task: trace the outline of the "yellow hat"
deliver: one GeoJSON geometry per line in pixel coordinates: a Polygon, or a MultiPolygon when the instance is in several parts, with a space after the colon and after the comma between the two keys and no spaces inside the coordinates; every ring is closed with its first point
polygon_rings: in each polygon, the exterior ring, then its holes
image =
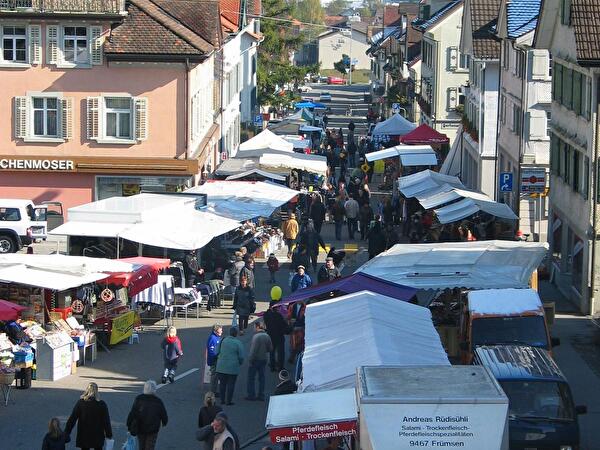
{"type": "Polygon", "coordinates": [[[271,290],[271,300],[274,301],[278,301],[281,299],[282,295],[282,289],[278,286],[273,286],[271,290]]]}

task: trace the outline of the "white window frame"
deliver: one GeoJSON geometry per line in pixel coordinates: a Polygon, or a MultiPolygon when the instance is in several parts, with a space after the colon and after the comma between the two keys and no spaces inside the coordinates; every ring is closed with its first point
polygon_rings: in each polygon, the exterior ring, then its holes
{"type": "Polygon", "coordinates": [[[31,116],[30,129],[32,138],[37,139],[55,139],[59,138],[61,122],[60,113],[60,98],[52,96],[34,96],[36,95],[30,97],[31,116]],[[53,134],[48,134],[47,126],[48,124],[48,111],[54,111],[56,115],[55,119],[56,123],[55,128],[57,133],[53,134]],[[43,119],[43,134],[35,134],[35,116],[37,111],[42,111],[43,119]],[[49,99],[52,99],[56,101],[56,107],[53,109],[48,108],[47,104],[49,99]],[[35,100],[37,99],[43,101],[43,108],[35,108],[35,100]]]}
{"type": "Polygon", "coordinates": [[[135,138],[135,126],[134,117],[135,113],[134,100],[133,96],[129,94],[113,93],[100,95],[101,104],[100,135],[99,139],[97,141],[98,143],[121,144],[135,144],[139,142],[135,138]],[[130,107],[129,111],[130,115],[130,138],[121,138],[107,135],[107,113],[115,112],[108,108],[107,109],[106,100],[113,98],[127,98],[130,102],[130,107]]]}
{"type": "Polygon", "coordinates": [[[72,67],[86,67],[91,66],[91,41],[90,37],[91,31],[89,26],[84,24],[69,24],[60,24],[60,39],[59,44],[62,52],[61,65],[72,67]],[[81,36],[73,35],[68,35],[64,32],[66,28],[85,28],[86,32],[85,40],[86,44],[86,51],[87,61],[77,61],[77,41],[83,40],[81,36]],[[67,61],[65,51],[67,37],[74,42],[74,61],[67,61]]]}
{"type": "Polygon", "coordinates": [[[61,102],[64,98],[64,94],[61,92],[27,92],[26,97],[27,97],[28,119],[28,131],[26,136],[21,139],[25,142],[62,143],[66,141],[62,136],[63,119],[65,120],[62,109],[61,102]],[[34,116],[33,99],[36,98],[55,98],[57,101],[57,136],[50,136],[34,135],[34,116]]]}
{"type": "Polygon", "coordinates": [[[106,139],[121,141],[130,141],[134,140],[134,106],[132,97],[128,96],[113,96],[107,95],[103,97],[103,133],[106,139]],[[120,122],[120,116],[123,114],[129,114],[129,136],[119,136],[120,122]],[[129,100],[129,109],[119,108],[114,108],[108,107],[107,102],[110,99],[121,99],[126,98],[129,100]],[[108,114],[115,114],[115,124],[116,136],[110,136],[107,134],[108,118],[108,114]]]}
{"type": "MultiPolygon", "coordinates": [[[[27,24],[17,23],[7,23],[0,26],[0,37],[1,35],[0,48],[1,51],[0,56],[0,62],[12,66],[30,66],[29,37],[29,28],[27,24]],[[25,34],[21,37],[25,40],[25,61],[5,60],[4,57],[4,44],[5,34],[4,32],[5,28],[22,28],[25,30],[25,34]]],[[[13,35],[9,35],[13,42],[13,52],[17,52],[16,51],[15,44],[20,35],[11,34],[13,35]]]]}

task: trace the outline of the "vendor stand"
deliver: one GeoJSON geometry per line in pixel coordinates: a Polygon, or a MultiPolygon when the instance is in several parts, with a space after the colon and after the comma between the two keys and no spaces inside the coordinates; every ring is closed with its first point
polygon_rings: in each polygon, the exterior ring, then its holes
{"type": "Polygon", "coordinates": [[[339,438],[343,443],[343,449],[354,449],[358,430],[357,421],[357,404],[354,389],[341,389],[331,391],[273,396],[269,397],[269,402],[266,421],[266,428],[273,444],[290,444],[290,449],[315,450],[320,450],[326,447],[326,438],[339,438]]]}

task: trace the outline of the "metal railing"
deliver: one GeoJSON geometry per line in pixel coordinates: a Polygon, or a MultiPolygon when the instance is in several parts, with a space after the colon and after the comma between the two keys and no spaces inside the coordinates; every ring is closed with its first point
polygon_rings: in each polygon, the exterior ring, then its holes
{"type": "Polygon", "coordinates": [[[0,0],[0,12],[6,11],[15,12],[33,12],[38,13],[42,12],[51,13],[109,13],[116,14],[124,12],[125,4],[125,0],[0,0]]]}

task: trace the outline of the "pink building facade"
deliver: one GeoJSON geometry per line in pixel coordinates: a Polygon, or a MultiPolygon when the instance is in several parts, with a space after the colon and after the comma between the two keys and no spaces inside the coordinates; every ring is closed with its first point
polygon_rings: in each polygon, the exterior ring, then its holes
{"type": "Polygon", "coordinates": [[[219,50],[221,39],[220,27],[208,25],[212,17],[219,18],[218,3],[178,1],[178,11],[172,11],[174,2],[142,0],[128,2],[127,10],[121,1],[95,0],[88,2],[50,2],[54,9],[50,12],[44,5],[45,0],[14,0],[0,4],[0,75],[3,81],[0,85],[0,198],[28,198],[37,203],[44,201],[61,201],[66,208],[98,199],[147,191],[177,191],[196,184],[208,167],[214,168],[218,149],[218,91],[214,84],[215,51],[219,50]],[[202,26],[195,16],[201,15],[206,23],[202,26]]]}

